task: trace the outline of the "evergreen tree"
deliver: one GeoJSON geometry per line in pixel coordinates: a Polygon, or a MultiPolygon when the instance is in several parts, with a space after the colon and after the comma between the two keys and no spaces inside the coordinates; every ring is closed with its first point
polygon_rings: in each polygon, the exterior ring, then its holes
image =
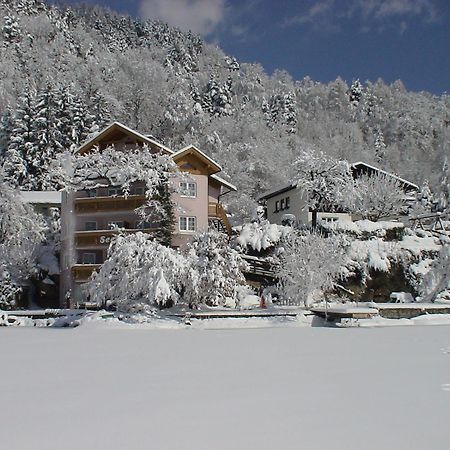
{"type": "Polygon", "coordinates": [[[350,88],[349,93],[349,99],[350,103],[354,108],[358,107],[360,101],[362,97],[363,89],[361,83],[358,78],[354,80],[350,88]]]}
{"type": "Polygon", "coordinates": [[[383,161],[385,159],[386,153],[386,145],[384,141],[384,136],[382,131],[380,127],[375,128],[375,140],[374,144],[375,150],[375,159],[379,162],[383,161]]]}
{"type": "Polygon", "coordinates": [[[171,246],[172,236],[174,231],[175,223],[174,207],[174,203],[171,197],[171,193],[169,188],[165,182],[158,190],[158,199],[161,205],[161,210],[158,230],[155,234],[156,240],[163,245],[167,246],[171,246]]]}
{"type": "Polygon", "coordinates": [[[33,189],[32,178],[34,174],[31,172],[30,163],[36,155],[37,151],[37,142],[35,118],[35,94],[27,87],[19,98],[19,103],[12,122],[12,129],[10,135],[8,147],[5,156],[5,161],[3,167],[5,180],[15,187],[19,186],[24,189],[33,189]]]}
{"type": "Polygon", "coordinates": [[[438,210],[444,212],[448,212],[450,208],[450,168],[448,158],[445,158],[442,170],[440,184],[440,190],[438,200],[438,210]]]}

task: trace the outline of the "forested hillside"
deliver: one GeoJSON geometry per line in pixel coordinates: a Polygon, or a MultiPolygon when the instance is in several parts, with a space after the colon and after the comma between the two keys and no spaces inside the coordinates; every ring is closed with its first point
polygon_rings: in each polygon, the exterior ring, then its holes
{"type": "Polygon", "coordinates": [[[429,179],[431,187],[437,188],[445,156],[449,154],[450,96],[408,92],[400,81],[387,85],[382,81],[362,83],[354,79],[350,85],[340,78],[326,85],[307,78],[297,81],[281,70],[269,76],[259,64],[241,64],[218,48],[205,42],[198,36],[180,31],[158,22],[141,22],[98,7],[65,8],[50,6],[39,0],[0,0],[1,25],[0,44],[0,112],[2,119],[0,134],[0,154],[6,175],[12,183],[28,189],[48,189],[46,168],[50,159],[67,148],[74,148],[90,134],[112,120],[117,120],[154,137],[175,150],[192,142],[221,163],[226,173],[240,190],[229,202],[236,219],[250,218],[255,198],[263,190],[289,180],[296,155],[310,147],[349,161],[363,160],[394,172],[418,184],[429,179]]]}

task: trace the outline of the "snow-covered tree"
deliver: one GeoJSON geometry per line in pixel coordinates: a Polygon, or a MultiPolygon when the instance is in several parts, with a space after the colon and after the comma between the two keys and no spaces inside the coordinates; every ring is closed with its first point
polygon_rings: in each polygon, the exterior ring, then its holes
{"type": "Polygon", "coordinates": [[[276,270],[276,274],[280,281],[280,287],[288,303],[309,306],[316,301],[322,300],[324,293],[333,289],[335,281],[338,279],[346,260],[345,245],[344,241],[335,236],[327,237],[314,233],[301,233],[294,231],[287,236],[283,244],[284,250],[279,256],[280,260],[276,270]]]}
{"type": "Polygon", "coordinates": [[[4,284],[2,291],[3,300],[8,299],[8,304],[14,300],[16,295],[20,290],[21,283],[30,278],[39,274],[38,261],[40,247],[45,239],[46,225],[43,219],[28,205],[23,203],[18,192],[2,180],[0,175],[0,272],[1,278],[0,285],[4,284]]]}
{"type": "Polygon", "coordinates": [[[133,150],[121,151],[111,146],[101,151],[97,148],[85,154],[65,152],[63,156],[53,161],[51,167],[50,174],[52,182],[68,192],[90,189],[107,186],[116,186],[121,187],[123,194],[127,196],[133,183],[140,181],[145,183],[146,187],[145,194],[148,201],[137,211],[144,220],[148,218],[154,219],[155,212],[164,218],[167,213],[167,206],[160,193],[172,189],[172,179],[179,174],[178,168],[170,156],[160,153],[152,153],[148,146],[137,147],[133,150]]]}
{"type": "Polygon", "coordinates": [[[4,310],[13,309],[18,296],[21,292],[22,288],[12,280],[11,276],[5,264],[0,261],[0,310],[4,310]]]}
{"type": "Polygon", "coordinates": [[[246,263],[238,251],[230,247],[227,236],[220,232],[210,231],[195,236],[188,246],[187,256],[190,268],[187,278],[185,292],[185,300],[192,308],[204,303],[209,306],[235,306],[238,302],[238,286],[244,284],[245,280],[242,271],[246,267],[246,263]]]}
{"type": "Polygon", "coordinates": [[[119,235],[114,238],[109,248],[107,258],[101,267],[98,273],[94,273],[91,280],[86,284],[86,291],[90,297],[90,300],[104,306],[109,304],[116,305],[120,311],[150,312],[157,307],[170,307],[179,301],[183,286],[184,274],[186,267],[185,257],[175,250],[159,244],[151,235],[139,232],[128,235],[119,235]]]}
{"type": "Polygon", "coordinates": [[[361,83],[359,79],[355,79],[357,80],[354,80],[349,90],[349,100],[351,105],[356,108],[361,100],[363,92],[363,88],[361,83]]]}
{"type": "Polygon", "coordinates": [[[266,220],[265,221],[248,223],[243,225],[237,238],[236,239],[237,244],[241,246],[244,250],[249,249],[259,252],[275,246],[288,234],[292,231],[292,227],[281,226],[276,224],[272,224],[266,220]]]}
{"type": "Polygon", "coordinates": [[[416,200],[412,206],[412,214],[415,215],[430,213],[432,209],[434,197],[427,180],[425,180],[420,189],[416,195],[416,200]]]}
{"type": "Polygon", "coordinates": [[[331,210],[347,208],[351,198],[351,192],[352,178],[349,165],[346,161],[341,160],[337,160],[321,152],[315,152],[309,149],[302,152],[294,163],[294,177],[292,181],[301,189],[306,197],[307,205],[312,211],[313,215],[312,222],[314,228],[317,223],[317,213],[323,209],[331,210]]]}
{"type": "Polygon", "coordinates": [[[374,144],[375,150],[375,159],[379,162],[384,160],[386,155],[386,145],[384,140],[384,136],[380,127],[377,127],[375,131],[375,140],[374,144]]]}
{"type": "Polygon", "coordinates": [[[352,191],[351,201],[349,206],[351,211],[373,221],[378,221],[380,218],[399,215],[405,212],[406,208],[405,193],[400,182],[396,179],[388,175],[381,173],[362,175],[356,179],[352,191]]]}
{"type": "Polygon", "coordinates": [[[449,162],[447,157],[446,157],[443,164],[440,182],[440,187],[438,201],[438,206],[439,210],[445,212],[450,209],[450,167],[449,162]]]}
{"type": "Polygon", "coordinates": [[[441,300],[450,300],[450,243],[445,243],[442,248],[437,259],[433,261],[429,270],[426,274],[419,289],[419,292],[423,302],[433,302],[441,300]]]}

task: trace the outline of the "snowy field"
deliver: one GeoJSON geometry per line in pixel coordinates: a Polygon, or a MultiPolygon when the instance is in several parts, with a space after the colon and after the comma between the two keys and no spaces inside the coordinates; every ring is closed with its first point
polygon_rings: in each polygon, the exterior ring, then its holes
{"type": "Polygon", "coordinates": [[[0,449],[16,450],[187,449],[223,450],[227,449],[450,449],[450,325],[341,329],[291,326],[244,329],[149,329],[103,323],[92,323],[74,329],[0,328],[0,449]]]}

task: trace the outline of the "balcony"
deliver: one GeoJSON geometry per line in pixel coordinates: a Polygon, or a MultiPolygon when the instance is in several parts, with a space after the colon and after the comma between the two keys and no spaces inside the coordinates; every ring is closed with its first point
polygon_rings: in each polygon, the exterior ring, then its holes
{"type": "MultiPolygon", "coordinates": [[[[118,234],[118,230],[96,230],[94,231],[79,231],[75,233],[75,247],[78,248],[103,247],[108,247],[113,237],[118,234]]],[[[126,229],[120,231],[127,233],[135,233],[139,231],[146,233],[152,233],[159,230],[156,226],[155,228],[141,229],[126,229]]]]}
{"type": "Polygon", "coordinates": [[[131,211],[144,205],[147,200],[145,195],[131,195],[127,197],[122,196],[100,197],[91,197],[75,198],[75,212],[79,214],[85,214],[101,212],[122,211],[131,211]]]}
{"type": "Polygon", "coordinates": [[[75,282],[79,283],[83,282],[87,282],[94,271],[96,271],[100,268],[101,264],[78,264],[72,267],[72,271],[74,279],[75,282]]]}

